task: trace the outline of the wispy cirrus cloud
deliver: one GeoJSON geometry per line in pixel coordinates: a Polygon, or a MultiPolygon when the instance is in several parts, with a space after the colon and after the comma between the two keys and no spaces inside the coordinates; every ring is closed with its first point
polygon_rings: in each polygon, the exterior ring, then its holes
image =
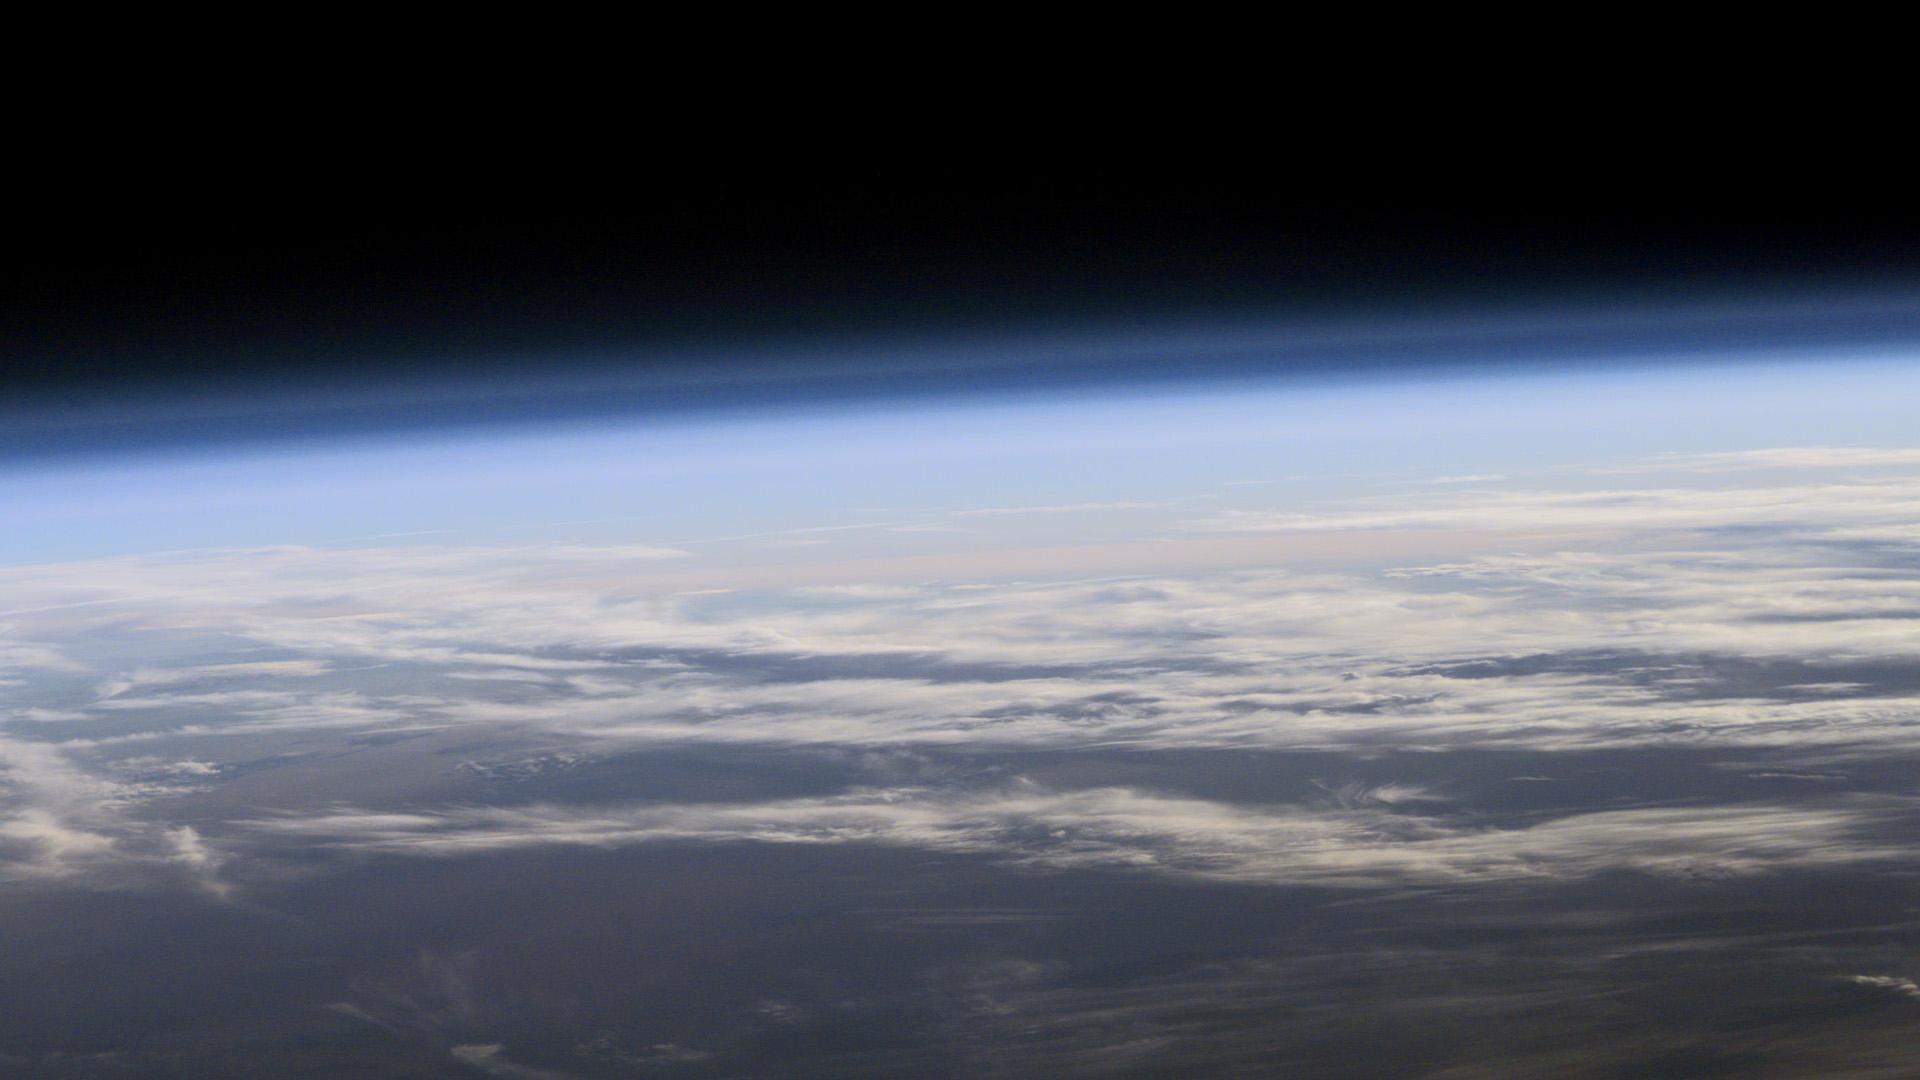
{"type": "Polygon", "coordinates": [[[1764,469],[1869,468],[1920,465],[1920,449],[1902,448],[1826,447],[1815,446],[1774,448],[1712,453],[1680,453],[1661,455],[1640,463],[1588,468],[1587,472],[1597,475],[1610,475],[1669,471],[1724,472],[1764,469]]]}
{"type": "Polygon", "coordinates": [[[1834,867],[1910,859],[1912,845],[1888,838],[1887,821],[1912,817],[1905,803],[1853,803],[1812,807],[1744,806],[1636,809],[1573,815],[1518,828],[1494,828],[1357,806],[1333,809],[1233,805],[1118,788],[1056,792],[1017,787],[998,791],[957,793],[925,789],[886,789],[822,798],[735,804],[655,805],[629,808],[467,807],[404,813],[346,809],[310,816],[255,819],[248,828],[282,838],[375,851],[449,857],[545,845],[616,846],[662,842],[886,845],[978,854],[1045,868],[1119,867],[1215,880],[1366,887],[1581,878],[1618,869],[1683,876],[1724,876],[1790,868],[1834,867]]]}
{"type": "Polygon", "coordinates": [[[1536,531],[1605,529],[1638,531],[1740,527],[1796,528],[1818,533],[1845,527],[1910,523],[1920,511],[1920,479],[1902,477],[1869,481],[1723,489],[1665,488],[1582,491],[1552,490],[1480,490],[1446,497],[1375,499],[1312,510],[1229,510],[1183,523],[1194,532],[1333,532],[1405,529],[1536,531]]]}
{"type": "Polygon", "coordinates": [[[522,1065],[505,1058],[505,1044],[464,1044],[455,1046],[449,1051],[455,1060],[487,1075],[515,1080],[573,1080],[574,1074],[522,1065]]]}
{"type": "Polygon", "coordinates": [[[1895,976],[1853,975],[1846,977],[1846,981],[1865,986],[1888,991],[1903,997],[1920,999],[1920,984],[1909,978],[1895,976]]]}
{"type": "Polygon", "coordinates": [[[1149,502],[1114,502],[1110,503],[1097,503],[981,508],[948,511],[948,516],[957,517],[1020,515],[1029,514],[1053,514],[1152,509],[1158,508],[1161,504],[1149,502]]]}

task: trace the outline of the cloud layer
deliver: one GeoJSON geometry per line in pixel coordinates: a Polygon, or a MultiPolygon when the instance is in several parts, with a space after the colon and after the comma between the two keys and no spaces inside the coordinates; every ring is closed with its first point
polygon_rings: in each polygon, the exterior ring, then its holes
{"type": "Polygon", "coordinates": [[[688,807],[351,807],[294,819],[259,814],[213,827],[149,818],[147,807],[294,753],[318,761],[372,741],[471,733],[499,749],[561,760],[687,746],[1176,752],[1211,748],[1368,754],[1391,750],[1568,752],[1655,747],[1770,749],[1808,756],[1920,753],[1920,484],[1907,451],[1811,448],[1658,460],[1647,467],[1708,476],[1708,486],[1641,487],[1584,473],[1552,490],[1464,484],[1326,506],[1196,516],[1189,532],[1476,530],[1536,537],[1525,552],[1471,549],[1433,561],[1327,560],[1287,567],[1091,578],[866,580],[806,588],[669,591],[658,568],[690,557],[649,547],[267,549],[113,559],[0,571],[0,867],[17,880],[62,877],[99,865],[152,865],[214,881],[223,856],[211,832],[372,849],[442,853],[536,843],[632,843],[652,840],[862,842],[984,852],[1046,865],[1122,865],[1255,880],[1371,881],[1581,874],[1603,865],[1731,870],[1892,856],[1857,836],[1888,810],[1851,805],[1617,810],[1500,829],[1389,808],[1248,808],[1118,786],[1075,790],[874,788],[821,799],[688,807]],[[1773,468],[1879,469],[1874,474],[1763,484],[1738,478],[1773,468]]]}

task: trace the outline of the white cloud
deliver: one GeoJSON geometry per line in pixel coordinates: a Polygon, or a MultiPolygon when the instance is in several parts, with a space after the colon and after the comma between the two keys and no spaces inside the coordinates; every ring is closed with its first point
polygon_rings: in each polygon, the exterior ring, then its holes
{"type": "MultiPolygon", "coordinates": [[[[122,881],[156,867],[175,867],[200,887],[219,894],[225,893],[217,875],[223,858],[189,826],[169,827],[133,819],[126,812],[135,802],[169,784],[140,779],[115,779],[80,765],[60,746],[0,737],[0,883],[56,879],[122,881]]],[[[204,776],[195,763],[177,763],[188,768],[160,770],[172,776],[204,776]]]]}
{"type": "Polygon", "coordinates": [[[165,685],[198,680],[234,679],[248,677],[277,677],[316,675],[324,673],[328,668],[324,661],[307,659],[190,666],[169,668],[144,667],[116,675],[102,682],[95,691],[99,698],[112,698],[137,688],[165,685]]]}
{"type": "Polygon", "coordinates": [[[1920,512],[1920,479],[1901,477],[1870,481],[1719,489],[1683,488],[1596,490],[1480,490],[1446,497],[1375,499],[1316,510],[1261,511],[1231,510],[1184,524],[1195,532],[1337,532],[1400,529],[1533,531],[1576,530],[1661,530],[1769,526],[1824,532],[1835,528],[1911,523],[1920,512]]]}
{"type": "Polygon", "coordinates": [[[1006,790],[964,793],[912,788],[865,791],[830,797],[737,804],[687,804],[616,809],[462,807],[403,813],[342,809],[320,815],[255,819],[250,828],[286,839],[416,855],[449,856],[554,844],[604,847],[670,841],[888,845],[986,855],[1038,867],[1120,867],[1216,880],[1373,887],[1579,878],[1616,869],[1692,877],[1888,862],[1912,857],[1911,845],[1868,838],[1892,813],[1909,819],[1914,809],[1904,803],[1853,803],[1814,807],[1748,806],[1636,809],[1574,815],[1522,828],[1489,828],[1374,809],[1243,806],[1115,788],[1057,792],[1018,786],[1006,790]]]}
{"type": "Polygon", "coordinates": [[[1854,975],[1845,977],[1847,981],[1862,985],[1886,990],[1905,997],[1920,999],[1920,986],[1911,979],[1893,976],[1854,975]]]}
{"type": "Polygon", "coordinates": [[[1650,460],[1634,464],[1590,469],[1593,474],[1620,474],[1665,471],[1723,472],[1758,469],[1803,468],[1852,468],[1920,465],[1920,448],[1789,447],[1728,452],[1660,455],[1650,460]]]}
{"type": "Polygon", "coordinates": [[[455,1060],[479,1070],[487,1075],[515,1080],[571,1080],[572,1074],[520,1065],[504,1058],[504,1044],[465,1044],[452,1047],[451,1054],[455,1060]]]}

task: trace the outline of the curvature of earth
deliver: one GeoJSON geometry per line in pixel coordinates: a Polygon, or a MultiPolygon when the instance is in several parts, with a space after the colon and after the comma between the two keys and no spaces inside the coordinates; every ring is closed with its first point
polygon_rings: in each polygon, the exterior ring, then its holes
{"type": "Polygon", "coordinates": [[[1920,369],[1896,354],[1309,385],[1247,383],[550,426],[8,467],[0,571],[0,1075],[669,1077],[858,1076],[1889,1076],[1906,1069],[1920,1008],[1920,809],[1913,778],[1920,761],[1920,369]]]}

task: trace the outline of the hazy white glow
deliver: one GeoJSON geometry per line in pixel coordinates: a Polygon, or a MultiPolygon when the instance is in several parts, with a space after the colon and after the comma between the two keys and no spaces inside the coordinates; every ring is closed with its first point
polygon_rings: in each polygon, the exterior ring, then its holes
{"type": "MultiPolygon", "coordinates": [[[[1135,516],[1130,532],[1151,534],[1202,504],[1223,509],[1292,511],[1326,498],[1401,484],[1495,477],[1523,486],[1556,467],[1636,467],[1659,454],[1726,455],[1779,446],[1848,447],[1862,466],[1887,459],[1856,456],[1899,451],[1920,398],[1920,364],[1895,356],[1304,386],[1241,382],[1155,393],[1053,393],[1030,400],[830,409],[679,422],[605,423],[328,444],[300,449],[157,457],[130,463],[18,468],[0,481],[12,528],[0,537],[0,562],[194,548],[256,545],[569,541],[655,545],[883,523],[982,533],[994,509],[1114,506],[1135,516]]],[[[1073,536],[1085,526],[1032,516],[1017,524],[1027,535],[1073,536]]]]}

